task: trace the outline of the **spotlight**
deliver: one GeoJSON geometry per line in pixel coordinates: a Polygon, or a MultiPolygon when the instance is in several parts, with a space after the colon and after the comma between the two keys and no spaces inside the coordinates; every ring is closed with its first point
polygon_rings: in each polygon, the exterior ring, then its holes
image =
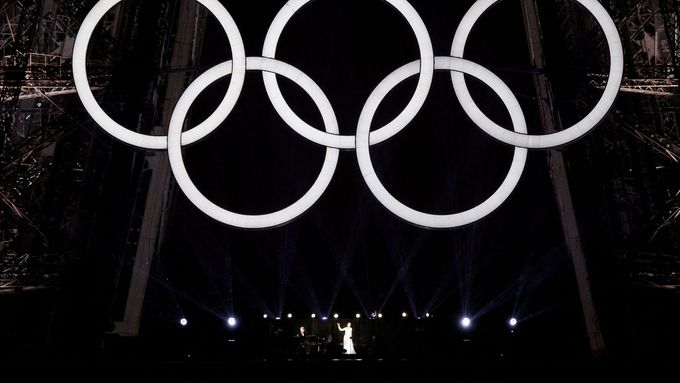
{"type": "Polygon", "coordinates": [[[336,313],[332,316],[336,319],[340,318],[338,317],[340,316],[336,313]]]}
{"type": "Polygon", "coordinates": [[[311,316],[312,319],[316,318],[316,314],[314,313],[312,313],[311,316]]]}
{"type": "Polygon", "coordinates": [[[326,321],[328,318],[325,316],[321,318],[323,321],[326,321]]]}
{"type": "Polygon", "coordinates": [[[263,318],[266,319],[268,318],[268,315],[267,314],[263,314],[263,318]]]}
{"type": "Polygon", "coordinates": [[[293,317],[292,313],[288,313],[287,316],[287,318],[291,319],[293,317]]]}
{"type": "Polygon", "coordinates": [[[463,317],[465,318],[462,318],[461,323],[460,321],[462,327],[465,328],[466,328],[470,327],[471,323],[471,322],[470,318],[467,317],[463,317]]]}
{"type": "Polygon", "coordinates": [[[179,322],[181,326],[186,326],[188,323],[187,319],[185,318],[181,318],[179,322]]]}
{"type": "Polygon", "coordinates": [[[227,323],[229,327],[235,327],[237,323],[236,318],[232,317],[230,317],[227,319],[227,323]]]}
{"type": "Polygon", "coordinates": [[[378,313],[377,317],[378,315],[378,318],[382,318],[383,316],[383,314],[382,313],[378,313]]]}
{"type": "Polygon", "coordinates": [[[358,319],[362,318],[360,317],[362,316],[358,313],[354,316],[358,319]]]}
{"type": "Polygon", "coordinates": [[[510,319],[509,322],[508,321],[510,327],[514,327],[516,326],[518,322],[516,318],[515,319],[514,317],[510,319]]]}
{"type": "Polygon", "coordinates": [[[279,316],[275,317],[275,320],[281,320],[281,318],[282,317],[279,316]]]}
{"type": "Polygon", "coordinates": [[[430,314],[429,313],[425,313],[425,317],[428,318],[430,317],[430,314]]]}
{"type": "Polygon", "coordinates": [[[402,312],[401,316],[403,317],[401,318],[406,318],[407,317],[407,313],[406,312],[402,312]]]}

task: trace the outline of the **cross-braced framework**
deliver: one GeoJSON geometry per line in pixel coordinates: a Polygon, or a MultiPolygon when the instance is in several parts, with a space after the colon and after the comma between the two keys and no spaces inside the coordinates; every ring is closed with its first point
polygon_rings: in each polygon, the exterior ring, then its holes
{"type": "MultiPolygon", "coordinates": [[[[81,126],[71,109],[69,95],[75,93],[70,66],[72,48],[80,16],[89,2],[48,0],[17,0],[3,3],[0,7],[0,118],[0,288],[40,286],[53,280],[63,260],[63,254],[50,254],[45,251],[49,234],[55,227],[63,229],[67,222],[67,216],[59,222],[50,222],[45,213],[46,209],[59,209],[53,204],[66,205],[63,210],[70,211],[67,207],[73,200],[56,194],[73,192],[62,188],[50,190],[50,183],[56,177],[65,176],[68,184],[76,185],[82,172],[85,147],[69,139],[81,126]]],[[[92,77],[94,90],[103,89],[110,77],[106,68],[108,57],[104,56],[98,61],[93,60],[92,77]]],[[[109,18],[104,26],[105,34],[112,26],[109,18]]]]}
{"type": "MultiPolygon", "coordinates": [[[[680,133],[677,114],[680,109],[680,93],[678,80],[680,72],[680,33],[679,26],[680,9],[676,0],[610,0],[602,2],[611,12],[618,27],[626,52],[627,74],[622,84],[621,93],[615,112],[608,116],[599,138],[588,141],[590,160],[606,163],[609,180],[603,184],[603,196],[608,195],[602,215],[608,215],[608,221],[616,220],[614,227],[620,228],[620,235],[613,235],[612,242],[618,241],[626,247],[619,250],[628,263],[634,281],[646,286],[668,288],[680,286],[680,259],[677,255],[677,248],[680,244],[680,185],[677,180],[680,163],[680,133]]],[[[578,55],[583,52],[606,52],[605,41],[596,25],[583,14],[574,0],[559,0],[557,9],[561,22],[560,28],[572,53],[578,55]]],[[[586,110],[607,80],[600,69],[608,65],[608,58],[603,55],[597,60],[578,63],[592,70],[588,77],[590,88],[577,92],[575,110],[586,110]]],[[[583,60],[593,55],[580,54],[583,60]]]]}

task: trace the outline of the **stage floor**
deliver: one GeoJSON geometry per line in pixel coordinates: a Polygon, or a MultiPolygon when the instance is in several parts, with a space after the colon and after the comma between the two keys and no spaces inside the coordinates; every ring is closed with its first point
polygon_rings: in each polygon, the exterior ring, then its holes
{"type": "Polygon", "coordinates": [[[60,379],[94,381],[211,382],[269,382],[273,381],[316,382],[345,382],[370,380],[380,382],[571,382],[586,381],[614,382],[653,381],[661,379],[674,372],[671,364],[657,363],[652,365],[644,364],[611,362],[521,361],[506,362],[500,361],[448,361],[367,359],[358,357],[351,359],[308,359],[213,361],[45,361],[36,362],[24,361],[3,364],[3,375],[21,377],[29,381],[40,379],[60,379]]]}

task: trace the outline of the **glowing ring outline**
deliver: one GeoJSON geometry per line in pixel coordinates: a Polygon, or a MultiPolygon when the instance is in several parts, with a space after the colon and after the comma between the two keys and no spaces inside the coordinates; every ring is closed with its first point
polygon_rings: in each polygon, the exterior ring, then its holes
{"type": "MultiPolygon", "coordinates": [[[[391,195],[379,180],[372,165],[369,146],[371,122],[377,109],[387,94],[398,84],[417,73],[419,63],[415,61],[400,67],[383,80],[370,95],[361,113],[357,129],[356,153],[362,175],[372,193],[384,207],[400,218],[415,225],[431,228],[440,229],[459,227],[478,221],[498,208],[510,195],[518,183],[525,167],[528,149],[515,147],[512,164],[501,186],[481,204],[462,212],[444,215],[423,213],[407,206],[391,195]]],[[[444,56],[436,56],[435,61],[435,70],[454,70],[474,76],[491,88],[499,96],[510,113],[514,129],[521,133],[526,133],[526,122],[518,101],[509,88],[493,73],[480,65],[464,59],[444,56]]],[[[477,125],[487,123],[474,114],[471,118],[477,125]]]]}
{"type": "MultiPolygon", "coordinates": [[[[410,123],[420,110],[428,95],[434,72],[434,55],[430,36],[424,23],[417,12],[407,0],[384,0],[399,12],[409,24],[416,38],[419,47],[421,67],[420,76],[413,96],[402,112],[389,123],[373,132],[371,136],[371,144],[376,144],[386,140],[395,135],[410,123]]],[[[284,121],[299,134],[311,141],[326,147],[345,149],[354,149],[356,136],[348,135],[330,134],[317,129],[306,123],[290,108],[282,94],[274,74],[264,72],[263,76],[266,92],[274,108],[284,121]]],[[[282,8],[272,22],[265,38],[262,55],[266,57],[275,58],[278,43],[284,28],[297,11],[312,0],[289,0],[282,8]]]]}
{"type": "MultiPolygon", "coordinates": [[[[113,137],[130,145],[141,148],[150,149],[167,149],[167,137],[141,134],[126,128],[114,121],[100,106],[91,91],[87,77],[86,60],[88,46],[94,30],[99,22],[108,11],[123,0],[100,0],[88,13],[80,27],[74,44],[72,62],[75,87],[83,105],[94,121],[113,137]]],[[[183,133],[182,141],[184,145],[198,141],[210,133],[224,121],[235,105],[240,95],[245,78],[246,66],[245,48],[237,25],[227,10],[216,0],[196,0],[210,11],[215,17],[226,33],[231,46],[233,69],[234,73],[225,96],[215,111],[205,120],[194,128],[183,133]]]]}
{"type": "MultiPolygon", "coordinates": [[[[624,54],[621,40],[614,22],[609,14],[597,0],[576,0],[593,15],[603,30],[608,44],[610,56],[610,69],[608,81],[602,96],[591,112],[580,121],[570,127],[554,133],[539,135],[520,134],[501,127],[486,117],[473,100],[467,88],[463,74],[452,71],[451,76],[455,93],[469,116],[478,114],[487,122],[480,127],[489,135],[502,142],[513,146],[534,149],[544,149],[562,146],[575,141],[596,127],[606,115],[614,104],[622,82],[624,69],[624,54]]],[[[501,0],[477,0],[465,15],[460,23],[454,36],[450,56],[464,58],[465,45],[473,27],[487,10],[501,0]]]]}
{"type": "MultiPolygon", "coordinates": [[[[188,110],[201,92],[215,81],[231,73],[231,62],[227,61],[212,68],[194,80],[179,100],[171,118],[168,134],[168,154],[172,171],[179,186],[190,201],[201,211],[216,220],[225,224],[246,229],[263,229],[282,225],[298,217],[311,207],[323,194],[333,177],[339,157],[339,149],[327,148],[323,165],[318,177],[308,191],[297,201],[285,208],[273,213],[258,215],[247,215],[232,212],[218,206],[206,198],[196,187],[190,178],[183,161],[181,143],[181,133],[188,110]]],[[[330,103],[316,83],[295,67],[275,59],[258,57],[246,57],[246,70],[260,70],[273,72],[292,80],[308,93],[319,107],[326,130],[332,133],[339,133],[338,124],[330,103]]]]}

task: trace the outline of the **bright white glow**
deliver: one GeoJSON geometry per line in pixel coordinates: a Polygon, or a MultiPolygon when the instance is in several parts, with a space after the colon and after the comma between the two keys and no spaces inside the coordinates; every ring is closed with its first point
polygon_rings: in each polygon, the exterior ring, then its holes
{"type": "Polygon", "coordinates": [[[325,316],[321,318],[323,321],[326,321],[328,318],[325,316]]]}
{"type": "Polygon", "coordinates": [[[514,318],[514,317],[510,319],[509,322],[510,327],[514,327],[516,326],[518,322],[516,318],[514,318]]]}
{"type": "Polygon", "coordinates": [[[461,326],[465,328],[466,328],[470,327],[471,323],[471,320],[467,317],[463,317],[461,321],[461,326]]]}
{"type": "MultiPolygon", "coordinates": [[[[114,137],[132,146],[149,149],[166,149],[168,139],[164,136],[153,136],[137,133],[122,126],[114,121],[99,105],[92,92],[87,78],[86,61],[88,46],[94,30],[99,22],[107,12],[122,0],[100,0],[90,11],[82,22],[74,43],[72,61],[74,82],[79,96],[83,105],[95,122],[114,137]]],[[[212,115],[196,127],[182,134],[182,144],[190,144],[206,136],[222,123],[229,114],[239,97],[245,79],[246,63],[245,48],[239,30],[231,16],[218,0],[196,0],[213,14],[227,35],[231,49],[233,65],[233,75],[225,97],[212,115]]]]}
{"type": "Polygon", "coordinates": [[[179,322],[181,326],[186,326],[188,323],[187,319],[185,318],[181,318],[179,322]]]}
{"type": "MultiPolygon", "coordinates": [[[[485,132],[501,142],[518,147],[531,148],[549,148],[564,145],[581,137],[595,127],[606,115],[615,101],[622,82],[624,67],[624,60],[622,44],[615,24],[603,6],[596,0],[578,0],[578,2],[590,12],[602,28],[609,47],[610,61],[610,68],[608,82],[600,100],[588,115],[572,126],[558,132],[544,135],[530,135],[520,132],[512,132],[499,126],[485,116],[475,103],[468,90],[462,73],[452,73],[452,77],[455,93],[468,116],[475,116],[484,122],[478,124],[485,132]]],[[[459,25],[452,44],[451,56],[463,58],[466,43],[472,29],[484,12],[500,0],[478,0],[470,8],[459,25]]]]}
{"type": "Polygon", "coordinates": [[[361,318],[361,316],[358,312],[355,316],[357,319],[361,318]]]}
{"type": "Polygon", "coordinates": [[[339,318],[339,314],[336,313],[332,316],[336,319],[338,319],[339,318]]]}
{"type": "MultiPolygon", "coordinates": [[[[419,80],[414,94],[406,107],[395,119],[372,134],[370,143],[375,144],[383,141],[393,136],[409,124],[420,110],[425,101],[431,85],[434,69],[432,44],[426,27],[417,12],[407,0],[385,0],[401,14],[411,27],[416,38],[422,63],[419,80]]],[[[275,109],[282,119],[298,133],[307,139],[323,146],[344,149],[350,149],[355,147],[355,137],[330,133],[326,133],[311,126],[297,116],[286,102],[281,92],[274,74],[270,73],[263,73],[264,82],[266,91],[275,109]]],[[[290,0],[283,7],[277,15],[271,25],[265,38],[263,49],[263,57],[276,58],[276,49],[283,30],[289,21],[297,11],[312,0],[290,0]]]]}
{"type": "Polygon", "coordinates": [[[268,318],[268,315],[267,314],[263,314],[263,318],[266,319],[268,318]]]}
{"type": "Polygon", "coordinates": [[[382,318],[383,316],[383,314],[382,313],[378,313],[378,318],[382,318]]]}
{"type": "Polygon", "coordinates": [[[233,317],[229,317],[227,320],[227,324],[231,327],[232,327],[236,326],[237,322],[235,318],[233,317]]]}
{"type": "MultiPolygon", "coordinates": [[[[373,118],[378,107],[387,94],[397,85],[420,70],[420,64],[417,60],[396,70],[380,83],[369,97],[360,115],[357,131],[357,143],[356,152],[361,172],[370,190],[380,203],[393,213],[404,220],[420,226],[432,228],[451,228],[466,225],[481,219],[496,209],[507,199],[518,183],[526,163],[527,149],[515,148],[512,163],[507,175],[500,187],[486,200],[477,206],[466,211],[447,215],[439,215],[424,213],[406,206],[390,194],[380,181],[373,167],[370,155],[369,144],[370,129],[373,118]]],[[[491,88],[500,98],[508,110],[515,130],[520,133],[526,133],[526,122],[518,101],[507,86],[500,79],[487,69],[477,64],[463,59],[450,57],[435,57],[435,69],[440,70],[460,71],[477,78],[491,88]]],[[[479,125],[485,123],[476,116],[471,116],[472,121],[479,125]]]]}
{"type": "MultiPolygon", "coordinates": [[[[191,179],[184,164],[181,145],[181,133],[188,110],[198,95],[208,86],[218,79],[231,73],[232,63],[228,61],[212,68],[200,76],[191,84],[180,98],[173,112],[168,133],[168,154],[172,170],[179,186],[190,201],[203,212],[214,219],[227,225],[249,229],[258,229],[275,227],[291,221],[301,215],[319,199],[329,185],[337,165],[339,154],[339,149],[328,148],[320,174],[312,186],[301,198],[291,205],[274,213],[259,215],[247,215],[235,213],[222,208],[206,198],[197,188],[191,179]]],[[[324,123],[328,132],[338,134],[337,120],[329,101],[318,86],[306,75],[288,64],[272,59],[253,57],[248,57],[246,63],[247,69],[270,71],[291,79],[307,92],[319,108],[324,123]]]]}
{"type": "Polygon", "coordinates": [[[430,314],[429,313],[425,313],[425,317],[428,318],[430,317],[430,314]]]}
{"type": "Polygon", "coordinates": [[[407,313],[406,312],[402,312],[401,316],[403,317],[401,318],[406,318],[407,317],[407,313]]]}
{"type": "Polygon", "coordinates": [[[316,318],[316,314],[312,313],[311,316],[312,319],[316,318]]]}
{"type": "Polygon", "coordinates": [[[287,316],[287,318],[291,319],[293,317],[292,313],[288,313],[287,316]]]}
{"type": "Polygon", "coordinates": [[[278,316],[274,318],[277,320],[280,320],[282,318],[278,316]]]}

